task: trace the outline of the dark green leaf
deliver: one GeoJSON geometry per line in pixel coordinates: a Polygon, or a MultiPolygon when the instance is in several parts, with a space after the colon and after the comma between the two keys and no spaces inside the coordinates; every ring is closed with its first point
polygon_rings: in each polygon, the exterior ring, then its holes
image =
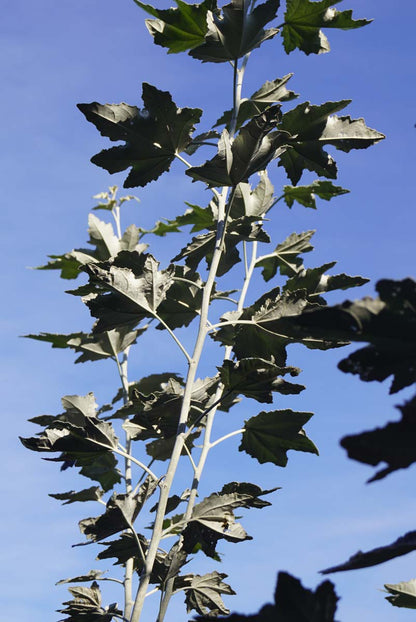
{"type": "Polygon", "coordinates": [[[130,172],[124,183],[124,187],[144,186],[151,181],[155,180],[163,173],[168,171],[176,154],[184,150],[191,141],[190,135],[194,130],[194,125],[199,122],[202,111],[198,109],[177,108],[169,93],[161,91],[144,82],[142,95],[144,104],[144,110],[125,104],[108,104],[102,105],[95,102],[88,104],[79,104],[78,107],[88,120],[94,124],[102,135],[113,141],[125,141],[125,145],[102,151],[92,158],[92,162],[112,173],[119,172],[131,167],[130,172]]]}
{"type": "Polygon", "coordinates": [[[256,459],[261,463],[270,462],[282,467],[286,466],[288,460],[286,452],[290,449],[318,454],[318,450],[302,429],[312,416],[312,413],[296,412],[287,409],[278,411],[263,412],[245,422],[244,430],[239,451],[244,451],[256,459]]]}
{"type": "Polygon", "coordinates": [[[201,166],[189,168],[186,172],[194,181],[198,180],[207,183],[209,187],[222,186],[235,186],[241,182],[246,182],[250,176],[256,172],[264,170],[272,159],[283,153],[290,135],[285,131],[276,131],[276,126],[281,117],[279,105],[270,106],[263,114],[254,117],[247,125],[243,126],[231,145],[228,130],[224,130],[218,145],[218,154],[201,166]]]}
{"type": "Polygon", "coordinates": [[[413,579],[407,582],[401,582],[397,584],[385,584],[384,586],[391,595],[386,598],[393,606],[412,609],[416,609],[416,579],[413,579]]]}
{"type": "Polygon", "coordinates": [[[173,282],[172,269],[164,270],[158,270],[159,263],[150,255],[140,255],[124,251],[111,263],[89,265],[84,268],[89,275],[91,282],[100,288],[109,290],[111,294],[99,294],[94,298],[89,299],[87,303],[92,314],[100,320],[93,332],[101,332],[117,326],[137,324],[144,317],[150,317],[155,316],[159,305],[165,299],[167,291],[173,282]]]}
{"type": "MultiPolygon", "coordinates": [[[[185,266],[173,265],[173,283],[166,292],[166,297],[161,303],[158,308],[158,317],[162,319],[172,330],[179,327],[188,326],[193,319],[199,314],[202,302],[203,284],[201,277],[197,273],[185,266]]],[[[163,325],[159,324],[157,328],[164,329],[163,325]]]]}
{"type": "Polygon", "coordinates": [[[136,342],[137,337],[145,331],[147,327],[135,330],[130,330],[129,326],[125,326],[98,334],[76,333],[65,335],[42,333],[38,335],[26,335],[26,337],[51,343],[53,348],[70,348],[82,355],[77,358],[75,362],[78,363],[89,361],[94,361],[110,357],[114,357],[119,353],[124,351],[131,345],[136,342]]]}
{"type": "Polygon", "coordinates": [[[329,181],[315,180],[313,183],[307,186],[284,186],[284,200],[290,209],[295,201],[306,207],[316,209],[316,196],[324,200],[328,201],[334,197],[349,193],[349,190],[334,185],[329,181]]]}
{"type": "Polygon", "coordinates": [[[222,495],[229,495],[235,494],[239,504],[237,507],[252,508],[256,508],[260,509],[271,505],[271,503],[260,498],[279,489],[278,487],[268,490],[263,490],[258,486],[254,484],[246,482],[231,482],[224,485],[219,494],[222,495]]]}
{"type": "MultiPolygon", "coordinates": [[[[143,561],[138,549],[136,538],[130,533],[123,533],[118,539],[108,542],[98,543],[107,547],[102,552],[98,554],[97,559],[101,559],[117,558],[113,565],[124,565],[129,559],[133,559],[134,569],[140,574],[143,569],[143,561]]],[[[168,569],[168,565],[164,562],[168,561],[166,553],[158,550],[150,579],[150,583],[155,584],[159,584],[165,580],[168,569]]],[[[138,533],[137,536],[145,555],[148,549],[149,541],[142,535],[138,533]]]]}
{"type": "Polygon", "coordinates": [[[202,146],[207,145],[212,146],[216,146],[217,142],[221,135],[215,130],[211,130],[195,136],[183,152],[187,153],[188,155],[192,155],[202,146]],[[213,140],[216,142],[214,143],[210,142],[213,140]]]}
{"type": "Polygon", "coordinates": [[[260,180],[254,190],[251,190],[250,184],[246,183],[241,183],[237,185],[230,212],[230,217],[236,219],[245,217],[250,218],[262,219],[264,216],[274,204],[274,198],[273,194],[274,190],[273,186],[270,181],[266,171],[259,172],[260,180]]]}
{"type": "Polygon", "coordinates": [[[287,147],[279,156],[279,166],[283,166],[293,185],[297,184],[304,170],[312,171],[323,177],[335,179],[337,175],[337,167],[332,157],[322,147],[326,145],[331,145],[338,149],[348,152],[352,149],[361,149],[369,147],[384,138],[384,135],[366,126],[363,119],[352,120],[349,116],[337,117],[333,113],[343,109],[351,100],[343,100],[336,102],[330,102],[317,106],[305,102],[283,115],[282,120],[278,127],[280,131],[288,132],[291,136],[286,142],[287,147]]]}
{"type": "Polygon", "coordinates": [[[116,467],[117,462],[111,450],[117,447],[118,440],[110,423],[99,420],[96,416],[96,407],[94,395],[91,393],[85,396],[67,396],[61,400],[66,412],[53,418],[47,425],[44,431],[36,437],[20,439],[25,447],[35,451],[52,453],[57,452],[62,452],[60,456],[50,460],[64,463],[60,469],[64,470],[73,466],[81,467],[81,474],[100,483],[105,492],[112,488],[114,484],[120,481],[120,474],[116,467]]]}
{"type": "Polygon", "coordinates": [[[320,267],[311,269],[302,269],[298,274],[287,280],[283,291],[295,291],[299,289],[303,289],[307,291],[311,301],[315,300],[319,302],[324,301],[321,297],[322,293],[340,289],[344,290],[353,287],[361,286],[369,281],[369,280],[359,276],[349,276],[345,274],[334,275],[334,276],[326,274],[326,271],[335,266],[337,262],[331,262],[320,267]]]}
{"type": "Polygon", "coordinates": [[[226,360],[222,367],[218,368],[220,372],[222,382],[226,389],[253,398],[260,402],[272,403],[273,399],[273,391],[285,393],[298,393],[305,388],[301,385],[297,385],[285,382],[283,379],[277,377],[287,374],[296,375],[300,372],[296,368],[280,367],[271,362],[258,358],[247,358],[234,362],[226,360]]]}
{"type": "Polygon", "coordinates": [[[416,448],[414,440],[416,436],[416,396],[403,405],[398,407],[402,414],[402,420],[388,424],[384,427],[355,435],[343,437],[340,444],[347,450],[349,458],[374,466],[384,461],[389,465],[372,476],[369,482],[376,481],[401,468],[406,468],[416,461],[416,448]]]}
{"type": "Polygon", "coordinates": [[[275,36],[279,32],[277,28],[264,30],[264,26],[274,19],[280,4],[280,0],[267,0],[263,4],[259,5],[249,12],[249,4],[243,0],[231,0],[230,4],[223,7],[221,16],[211,11],[207,14],[208,28],[204,43],[190,51],[191,56],[205,62],[223,62],[235,60],[242,57],[253,49],[258,47],[265,41],[275,36]]]}
{"type": "Polygon", "coordinates": [[[79,522],[79,526],[82,533],[91,541],[96,542],[128,528],[135,520],[142,506],[138,497],[125,494],[119,494],[113,493],[107,504],[105,513],[97,517],[84,519],[79,522]]]}
{"type": "Polygon", "coordinates": [[[138,0],[134,0],[136,4],[157,19],[152,20],[146,19],[146,25],[156,44],[169,49],[167,53],[176,53],[186,51],[194,48],[204,43],[207,30],[207,16],[208,10],[215,7],[215,2],[212,0],[205,0],[200,4],[189,5],[182,0],[175,0],[178,8],[172,8],[165,10],[157,9],[138,0]]]}
{"type": "MultiPolygon", "coordinates": [[[[76,502],[95,501],[99,501],[102,496],[104,491],[98,487],[91,487],[78,492],[72,491],[64,493],[49,494],[49,496],[58,500],[64,501],[63,505],[70,504],[76,502]]],[[[68,580],[69,583],[73,580],[68,580]]]]}
{"type": "Polygon", "coordinates": [[[192,225],[191,232],[196,232],[205,229],[211,229],[215,224],[211,207],[203,208],[196,205],[188,204],[190,208],[182,215],[177,217],[173,220],[159,221],[155,224],[154,228],[146,232],[162,237],[171,232],[179,232],[181,227],[188,225],[192,225]]]}
{"type": "Polygon", "coordinates": [[[416,550],[416,531],[412,531],[399,538],[394,542],[388,545],[376,548],[372,550],[365,552],[360,551],[351,557],[347,562],[321,571],[321,574],[327,574],[335,572],[364,568],[376,565],[395,558],[416,550]]]}
{"type": "Polygon", "coordinates": [[[230,612],[225,606],[222,599],[222,594],[235,595],[235,593],[229,585],[222,581],[228,575],[216,571],[202,576],[198,575],[186,575],[178,578],[175,584],[175,588],[185,589],[186,595],[185,601],[188,613],[193,610],[202,615],[208,615],[211,617],[215,617],[219,615],[226,615],[230,612]]]}
{"type": "Polygon", "coordinates": [[[256,265],[263,267],[262,275],[265,281],[268,281],[276,275],[278,268],[281,275],[292,276],[298,273],[303,267],[303,262],[299,255],[313,250],[313,246],[310,244],[310,240],[316,231],[307,231],[300,234],[293,233],[281,243],[276,248],[273,252],[268,255],[261,257],[257,260],[256,265]]]}
{"type": "Polygon", "coordinates": [[[307,0],[287,0],[287,6],[282,34],[285,51],[289,53],[298,48],[306,54],[318,54],[330,51],[328,40],[320,28],[337,28],[345,30],[359,28],[372,22],[365,19],[353,20],[351,9],[341,12],[332,7],[342,0],[322,0],[318,2],[307,0]]]}
{"type": "MultiPolygon", "coordinates": [[[[272,105],[276,103],[290,101],[298,96],[292,91],[287,90],[285,85],[293,74],[288,74],[282,78],[278,78],[272,81],[267,81],[259,90],[252,94],[249,99],[243,99],[240,104],[237,121],[237,130],[248,120],[266,111],[272,105]]],[[[228,127],[232,118],[232,110],[228,110],[223,114],[221,118],[217,120],[215,126],[225,125],[228,127]]]]}

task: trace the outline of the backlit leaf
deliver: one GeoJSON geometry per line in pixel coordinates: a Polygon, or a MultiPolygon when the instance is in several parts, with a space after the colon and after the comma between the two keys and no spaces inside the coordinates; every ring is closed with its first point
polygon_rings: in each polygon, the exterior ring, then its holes
{"type": "Polygon", "coordinates": [[[137,5],[155,18],[146,20],[146,25],[156,44],[169,49],[167,53],[176,53],[186,51],[204,43],[207,30],[207,14],[208,10],[215,7],[215,2],[212,0],[205,0],[200,4],[189,5],[182,0],[175,0],[177,7],[164,10],[159,9],[138,0],[134,0],[137,5]]]}
{"type": "Polygon", "coordinates": [[[352,10],[339,11],[332,7],[342,0],[322,0],[318,2],[309,0],[287,0],[287,6],[282,34],[285,51],[289,53],[297,48],[307,54],[318,54],[330,51],[328,40],[320,28],[337,28],[345,30],[359,28],[372,22],[366,19],[352,20],[352,10]]]}
{"type": "Polygon", "coordinates": [[[331,181],[315,180],[313,183],[307,186],[284,186],[284,200],[290,209],[295,201],[306,207],[316,209],[316,196],[324,200],[328,201],[334,197],[349,193],[349,190],[333,185],[331,181]]]}

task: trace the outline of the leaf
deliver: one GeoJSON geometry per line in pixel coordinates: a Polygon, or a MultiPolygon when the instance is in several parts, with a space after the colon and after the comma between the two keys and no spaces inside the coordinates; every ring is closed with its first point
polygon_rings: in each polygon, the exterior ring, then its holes
{"type": "Polygon", "coordinates": [[[385,598],[394,606],[412,609],[416,609],[416,579],[413,579],[407,582],[401,582],[397,584],[385,584],[384,586],[391,595],[385,598]]]}
{"type": "MultiPolygon", "coordinates": [[[[235,521],[233,510],[240,507],[255,507],[260,508],[269,505],[258,498],[274,491],[274,489],[265,491],[254,485],[233,482],[224,487],[220,493],[214,493],[195,506],[190,520],[182,532],[184,540],[182,545],[187,553],[195,553],[199,550],[203,551],[206,555],[218,560],[218,555],[215,549],[218,540],[223,539],[232,542],[237,542],[252,539],[245,531],[241,525],[235,521]]],[[[178,528],[182,526],[177,516],[178,528]]]]}
{"type": "Polygon", "coordinates": [[[282,153],[289,136],[286,131],[276,130],[276,126],[281,117],[279,105],[269,107],[264,113],[255,117],[241,129],[232,143],[227,130],[224,130],[218,145],[218,154],[201,166],[189,168],[186,172],[194,181],[198,180],[207,183],[209,187],[234,186],[241,182],[246,182],[251,175],[266,168],[270,161],[282,153]]]}
{"type": "Polygon", "coordinates": [[[320,571],[322,575],[335,572],[358,569],[373,566],[406,554],[416,549],[416,531],[412,531],[399,538],[391,544],[379,547],[366,552],[359,551],[346,562],[330,568],[320,571]]]}
{"type": "MultiPolygon", "coordinates": [[[[124,565],[129,559],[133,559],[134,568],[136,572],[141,573],[144,567],[142,558],[139,553],[136,538],[130,533],[123,533],[118,539],[110,542],[100,542],[100,544],[107,547],[103,551],[98,554],[97,559],[103,559],[116,558],[114,565],[124,565]]],[[[166,580],[168,569],[169,560],[167,555],[159,550],[157,553],[150,579],[150,583],[159,585],[166,580]]],[[[137,538],[141,545],[144,554],[146,554],[148,548],[149,542],[144,536],[138,533],[137,538]]]]}
{"type": "MultiPolygon", "coordinates": [[[[63,505],[70,504],[76,502],[95,501],[99,501],[102,496],[104,491],[98,487],[91,487],[78,492],[73,491],[62,493],[49,494],[49,496],[58,500],[64,501],[63,505]]],[[[72,582],[69,579],[68,582],[72,582]]]]}
{"type": "Polygon", "coordinates": [[[105,359],[109,357],[113,357],[123,351],[136,342],[137,337],[141,335],[147,328],[147,326],[136,330],[130,330],[130,326],[125,326],[98,334],[74,333],[66,335],[43,333],[36,335],[25,335],[25,337],[41,341],[45,341],[51,343],[53,348],[70,348],[81,355],[76,359],[75,363],[105,359]]]}
{"type": "Polygon", "coordinates": [[[205,229],[209,229],[215,225],[212,210],[210,206],[206,208],[202,208],[196,205],[188,204],[190,208],[182,215],[177,217],[173,220],[159,221],[155,224],[154,228],[146,232],[162,237],[171,232],[179,232],[181,227],[188,225],[192,225],[191,232],[196,232],[205,229]]]}
{"type": "Polygon", "coordinates": [[[78,576],[73,578],[61,579],[55,584],[58,585],[69,583],[87,582],[95,580],[100,580],[104,573],[101,571],[96,570],[92,570],[86,575],[78,576]]]}
{"type": "Polygon", "coordinates": [[[325,272],[335,266],[337,262],[332,262],[316,268],[310,269],[303,269],[287,281],[284,287],[284,291],[295,291],[301,289],[305,289],[308,293],[309,300],[321,302],[325,304],[324,300],[321,296],[321,294],[331,291],[340,289],[344,290],[353,287],[361,286],[370,280],[359,276],[349,276],[345,274],[329,275],[325,272]]]}
{"type": "Polygon", "coordinates": [[[416,282],[411,279],[396,281],[386,279],[378,282],[376,288],[380,295],[379,299],[366,298],[353,302],[347,301],[340,305],[312,310],[306,310],[296,318],[290,320],[304,337],[318,339],[342,339],[350,341],[366,342],[370,345],[353,353],[339,363],[341,371],[358,374],[361,380],[368,381],[376,380],[383,381],[391,375],[394,377],[389,393],[394,393],[414,383],[416,379],[416,312],[416,282]]]}
{"type": "Polygon", "coordinates": [[[285,50],[288,54],[297,48],[308,55],[312,53],[317,54],[328,52],[330,49],[328,41],[320,28],[337,28],[345,30],[359,28],[368,24],[373,20],[353,20],[351,10],[341,12],[333,8],[333,5],[338,3],[342,0],[322,0],[318,2],[312,2],[308,0],[287,0],[287,6],[282,33],[283,41],[285,50]]]}
{"type": "Polygon", "coordinates": [[[138,497],[126,494],[113,494],[107,503],[105,513],[97,517],[84,519],[79,522],[79,526],[82,533],[91,541],[96,542],[130,527],[134,522],[142,506],[138,497]]]}
{"type": "Polygon", "coordinates": [[[380,479],[401,468],[407,468],[416,461],[416,449],[414,441],[416,432],[416,396],[403,405],[398,407],[402,414],[401,421],[388,423],[385,427],[345,437],[341,441],[341,446],[346,449],[349,458],[374,466],[382,462],[386,462],[388,466],[375,473],[367,482],[372,482],[380,479]]]}
{"type": "MultiPolygon", "coordinates": [[[[287,573],[279,571],[275,597],[275,604],[265,604],[258,613],[246,616],[234,613],[225,618],[220,618],[226,622],[335,622],[336,605],[338,598],[330,581],[325,581],[316,588],[315,592],[303,587],[300,581],[287,573]]],[[[208,617],[197,617],[196,621],[201,622],[209,619],[208,617]]]]}
{"type": "Polygon", "coordinates": [[[62,255],[50,255],[49,258],[53,260],[46,265],[36,268],[42,270],[57,269],[61,271],[61,278],[68,279],[74,279],[78,277],[80,273],[80,268],[84,265],[101,261],[105,261],[115,256],[122,250],[136,251],[140,253],[146,249],[146,244],[139,244],[140,233],[139,229],[133,225],[127,228],[120,240],[115,234],[112,225],[101,220],[91,213],[88,218],[89,226],[88,230],[90,237],[88,243],[96,248],[88,249],[76,249],[62,255]]]}
{"type": "Polygon", "coordinates": [[[274,19],[280,4],[280,0],[267,0],[263,4],[259,5],[249,12],[248,3],[243,0],[231,0],[231,2],[223,7],[221,16],[214,11],[207,14],[208,29],[205,38],[205,43],[191,50],[188,54],[204,62],[223,62],[235,60],[242,57],[253,49],[258,47],[265,41],[275,36],[279,32],[277,28],[264,30],[264,26],[274,19]]]}
{"type": "Polygon", "coordinates": [[[55,417],[47,423],[45,430],[36,437],[20,439],[24,446],[35,451],[52,453],[57,452],[62,452],[58,458],[51,458],[52,461],[62,462],[61,471],[73,466],[81,467],[81,474],[100,483],[105,492],[120,481],[120,474],[116,467],[117,462],[111,450],[117,447],[118,440],[110,423],[99,420],[96,416],[96,407],[94,395],[90,393],[85,396],[67,396],[62,399],[62,403],[66,412],[55,417]]]}
{"type": "Polygon", "coordinates": [[[112,604],[105,608],[101,608],[101,593],[97,583],[94,581],[90,588],[84,587],[75,587],[69,588],[69,591],[74,598],[70,601],[65,602],[62,604],[67,605],[65,609],[58,610],[59,613],[66,614],[68,617],[59,622],[86,622],[110,622],[113,618],[122,616],[122,612],[118,609],[117,604],[112,604]]]}
{"type": "Polygon", "coordinates": [[[119,255],[113,263],[108,263],[89,265],[84,268],[89,275],[91,283],[112,292],[111,294],[99,294],[95,297],[88,300],[87,304],[92,314],[99,320],[93,332],[100,332],[127,324],[129,325],[136,324],[144,317],[151,317],[157,315],[157,309],[161,302],[165,299],[167,291],[173,282],[172,269],[164,270],[158,270],[159,264],[152,255],[139,255],[135,253],[129,253],[125,251],[119,255]]]}
{"type": "Polygon", "coordinates": [[[261,463],[270,462],[282,467],[286,466],[288,459],[286,453],[289,449],[317,454],[318,450],[302,429],[314,413],[297,412],[288,409],[279,411],[263,412],[245,422],[244,430],[239,451],[244,451],[256,459],[261,463]]]}
{"type": "Polygon", "coordinates": [[[311,230],[299,234],[293,233],[281,243],[276,248],[271,254],[259,258],[256,263],[256,267],[259,266],[263,267],[262,275],[265,281],[268,281],[276,275],[278,268],[282,275],[291,276],[298,273],[303,267],[303,262],[299,255],[313,250],[313,246],[309,243],[315,231],[311,230]]]}
{"type": "Polygon", "coordinates": [[[273,400],[272,392],[275,391],[285,393],[299,393],[306,387],[289,383],[278,377],[287,374],[296,375],[300,372],[295,368],[277,366],[273,363],[259,358],[247,358],[234,362],[225,359],[222,367],[218,368],[220,372],[222,382],[227,390],[234,391],[262,402],[271,403],[273,400]]]}
{"type": "MultiPolygon", "coordinates": [[[[292,91],[287,90],[285,85],[293,74],[287,74],[282,78],[278,78],[272,81],[265,82],[261,88],[251,95],[249,99],[242,99],[238,112],[237,123],[237,130],[248,120],[266,111],[272,105],[276,103],[289,101],[299,96],[292,91]]],[[[227,129],[232,119],[233,110],[227,110],[216,122],[215,126],[226,125],[227,129]]]]}
{"type": "Polygon", "coordinates": [[[185,601],[188,614],[193,610],[202,615],[208,615],[211,617],[215,617],[221,614],[225,615],[230,612],[225,606],[222,599],[222,594],[235,595],[235,593],[229,585],[222,581],[228,575],[215,571],[202,576],[198,575],[186,575],[178,578],[175,583],[175,588],[185,589],[186,595],[185,601]]]}
{"type": "Polygon", "coordinates": [[[307,186],[284,186],[283,189],[284,193],[283,198],[290,209],[295,201],[306,207],[316,209],[316,196],[324,200],[328,201],[334,197],[349,193],[349,190],[334,185],[329,181],[315,180],[313,183],[307,186]]]}
{"type": "MultiPolygon", "coordinates": [[[[199,274],[185,266],[174,265],[172,268],[172,276],[173,282],[167,291],[165,298],[158,307],[158,317],[162,319],[172,330],[181,327],[188,326],[194,318],[199,315],[202,303],[203,283],[199,274]]],[[[159,324],[157,328],[164,329],[163,325],[159,324]]]]}
{"type": "Polygon", "coordinates": [[[185,150],[184,150],[187,155],[193,155],[201,146],[206,145],[215,146],[217,142],[221,135],[215,130],[210,130],[195,136],[185,150]],[[216,140],[214,144],[209,142],[212,139],[216,140]]]}
{"type": "Polygon", "coordinates": [[[176,53],[186,51],[198,46],[204,43],[207,30],[207,12],[216,4],[211,0],[205,0],[200,4],[189,5],[181,0],[175,0],[178,8],[172,8],[165,10],[157,9],[138,0],[134,0],[137,5],[157,19],[152,20],[146,19],[146,25],[156,44],[169,49],[167,53],[176,53]]]}
{"type": "Polygon", "coordinates": [[[286,140],[286,147],[279,155],[279,166],[283,166],[293,185],[297,184],[305,169],[316,173],[320,176],[332,179],[337,178],[337,168],[334,160],[322,147],[326,145],[331,145],[340,150],[347,152],[353,149],[361,149],[369,147],[383,139],[384,135],[366,126],[363,119],[352,120],[349,116],[337,117],[334,113],[344,108],[351,100],[344,100],[336,102],[327,102],[317,107],[306,101],[283,115],[281,122],[278,127],[279,131],[287,132],[292,136],[286,140]]]}
{"type": "Polygon", "coordinates": [[[79,104],[78,107],[88,120],[94,124],[102,135],[113,141],[122,141],[126,144],[102,151],[90,160],[111,173],[120,172],[131,167],[130,172],[124,183],[124,187],[144,186],[151,181],[156,180],[160,175],[169,170],[176,154],[184,150],[190,142],[195,123],[199,122],[202,111],[198,109],[178,108],[168,92],[164,92],[144,82],[142,96],[144,104],[144,110],[123,103],[102,105],[96,102],[89,104],[79,104]]]}

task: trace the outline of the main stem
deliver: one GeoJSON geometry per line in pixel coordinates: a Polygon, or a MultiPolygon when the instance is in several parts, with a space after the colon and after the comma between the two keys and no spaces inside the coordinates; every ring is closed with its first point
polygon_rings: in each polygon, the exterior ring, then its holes
{"type": "Polygon", "coordinates": [[[189,363],[178,427],[175,443],[165,478],[160,487],[161,491],[152,535],[134,606],[130,622],[139,622],[154,563],[161,537],[168,498],[181,454],[183,446],[191,400],[192,391],[199,363],[208,331],[208,314],[212,292],[219,264],[223,250],[222,245],[223,233],[225,226],[225,207],[229,188],[224,188],[220,195],[218,209],[218,221],[216,243],[207,280],[204,288],[198,332],[193,353],[189,363]]]}

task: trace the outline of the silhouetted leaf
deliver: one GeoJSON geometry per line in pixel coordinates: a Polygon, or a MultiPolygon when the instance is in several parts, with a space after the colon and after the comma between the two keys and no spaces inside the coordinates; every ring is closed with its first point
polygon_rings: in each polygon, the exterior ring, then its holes
{"type": "MultiPolygon", "coordinates": [[[[249,615],[243,615],[235,613],[225,618],[220,618],[226,622],[337,622],[334,618],[336,610],[336,605],[338,598],[330,581],[325,581],[316,588],[315,592],[303,587],[299,580],[284,572],[279,572],[275,595],[275,604],[266,604],[257,614],[249,615]]],[[[198,617],[197,622],[209,621],[209,617],[198,617]]]]}
{"type": "Polygon", "coordinates": [[[123,103],[102,105],[96,102],[89,104],[79,104],[78,107],[88,120],[94,124],[102,135],[113,141],[125,141],[125,145],[102,151],[91,159],[92,162],[112,173],[120,172],[131,167],[130,172],[124,183],[124,187],[144,186],[151,181],[156,180],[160,175],[169,170],[176,154],[184,150],[191,141],[190,135],[194,130],[195,124],[199,122],[202,111],[198,109],[178,108],[172,100],[171,95],[144,82],[142,96],[144,104],[144,110],[123,103]]]}
{"type": "Polygon", "coordinates": [[[416,531],[412,531],[399,538],[394,542],[388,545],[379,547],[366,552],[359,551],[346,562],[330,568],[321,571],[321,574],[327,574],[342,571],[364,568],[376,565],[416,550],[416,531]]]}
{"type": "Polygon", "coordinates": [[[286,147],[279,155],[279,166],[283,166],[293,185],[297,184],[305,169],[316,173],[321,176],[336,180],[337,174],[337,168],[334,160],[322,147],[326,145],[331,145],[340,150],[348,152],[352,149],[361,149],[369,147],[384,138],[384,135],[366,126],[363,119],[352,120],[349,116],[337,117],[334,113],[344,108],[351,100],[344,100],[336,102],[327,102],[317,107],[306,101],[283,115],[281,122],[278,126],[278,130],[287,132],[291,135],[286,142],[286,147]]]}
{"type": "Polygon", "coordinates": [[[373,20],[352,20],[352,10],[347,10],[341,12],[332,7],[342,0],[323,0],[319,2],[307,0],[287,0],[287,6],[282,34],[285,51],[289,53],[297,48],[307,54],[318,54],[330,51],[328,40],[320,28],[337,28],[345,30],[359,28],[368,24],[373,20]]]}
{"type": "Polygon", "coordinates": [[[388,423],[385,427],[345,437],[341,441],[341,445],[347,450],[349,458],[374,466],[385,461],[389,466],[380,470],[367,481],[371,482],[376,481],[401,468],[406,468],[416,461],[416,449],[414,440],[416,436],[416,396],[402,406],[398,406],[403,418],[397,422],[388,423]]]}
{"type": "Polygon", "coordinates": [[[296,412],[287,409],[278,411],[262,412],[245,422],[243,435],[239,451],[244,451],[256,459],[261,463],[270,462],[282,467],[286,466],[288,459],[286,453],[289,449],[318,454],[318,450],[302,429],[314,413],[296,412]]]}
{"type": "Polygon", "coordinates": [[[176,53],[186,51],[204,43],[207,30],[207,14],[208,10],[215,7],[215,0],[205,0],[200,4],[189,5],[182,0],[175,0],[177,7],[164,10],[159,9],[138,0],[134,0],[136,4],[157,19],[146,19],[146,25],[156,44],[169,49],[167,53],[176,53]]]}
{"type": "Polygon", "coordinates": [[[416,609],[416,579],[413,579],[407,582],[401,582],[397,584],[385,584],[384,586],[391,595],[386,598],[393,606],[412,609],[416,609]]]}
{"type": "Polygon", "coordinates": [[[414,383],[416,379],[416,283],[410,278],[402,281],[382,280],[378,282],[376,288],[381,298],[366,298],[353,302],[347,301],[340,305],[325,308],[305,310],[301,315],[290,320],[299,334],[307,338],[369,342],[369,346],[355,352],[340,362],[339,367],[342,371],[358,374],[361,380],[368,381],[375,380],[382,381],[393,374],[393,381],[389,392],[394,393],[414,383]]]}
{"type": "Polygon", "coordinates": [[[324,299],[320,296],[324,293],[335,290],[344,290],[353,287],[361,286],[370,280],[359,276],[349,276],[345,274],[331,275],[326,274],[326,271],[334,267],[337,262],[332,262],[316,268],[308,269],[302,269],[294,276],[288,279],[283,289],[285,291],[295,291],[299,289],[303,289],[307,291],[309,300],[325,303],[324,299]]]}
{"type": "Polygon", "coordinates": [[[62,493],[49,494],[49,496],[58,500],[64,501],[63,505],[71,504],[75,502],[96,501],[100,500],[103,494],[103,490],[98,487],[91,487],[78,492],[73,491],[62,493]]]}
{"type": "MultiPolygon", "coordinates": [[[[203,284],[202,280],[199,274],[185,266],[174,265],[172,269],[172,284],[167,290],[165,299],[161,303],[158,308],[158,317],[162,319],[171,329],[188,326],[195,317],[199,314],[202,302],[203,284]]],[[[164,329],[163,325],[159,324],[157,328],[164,329]]]]}
{"type": "Polygon", "coordinates": [[[281,0],[268,0],[255,8],[250,13],[248,3],[243,0],[231,0],[230,4],[225,5],[222,9],[222,15],[210,11],[207,15],[208,28],[205,38],[205,43],[188,52],[191,56],[205,62],[223,62],[235,60],[245,55],[253,49],[258,47],[266,40],[276,36],[278,28],[264,30],[264,26],[274,19],[281,0]]]}
{"type": "Polygon", "coordinates": [[[324,200],[328,201],[334,197],[349,193],[349,190],[333,185],[331,181],[315,180],[312,184],[305,186],[284,186],[283,189],[284,193],[283,198],[290,209],[295,201],[306,207],[316,209],[316,196],[324,200]]]}

